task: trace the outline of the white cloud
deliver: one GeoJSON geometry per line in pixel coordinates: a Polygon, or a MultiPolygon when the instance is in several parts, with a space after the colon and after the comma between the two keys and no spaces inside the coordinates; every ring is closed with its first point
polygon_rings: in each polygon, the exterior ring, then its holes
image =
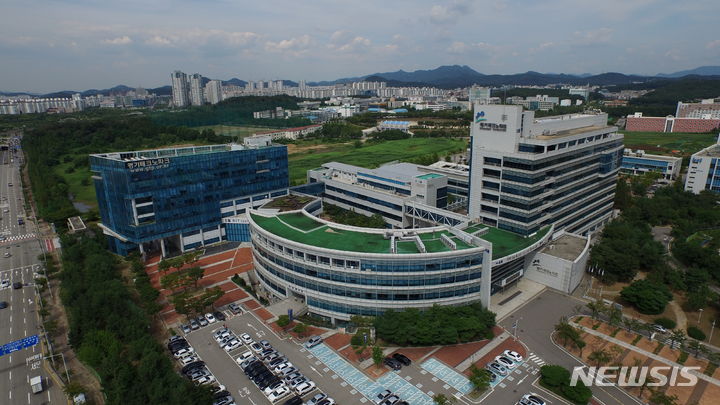
{"type": "Polygon", "coordinates": [[[433,23],[440,24],[450,23],[469,13],[470,9],[470,2],[466,0],[455,0],[446,5],[434,5],[431,7],[429,15],[430,19],[433,23]]]}
{"type": "Polygon", "coordinates": [[[499,47],[484,42],[470,43],[465,43],[461,41],[455,41],[446,49],[448,53],[458,54],[462,54],[477,50],[484,51],[495,51],[499,50],[499,47]]]}
{"type": "Polygon", "coordinates": [[[290,39],[282,40],[277,42],[269,41],[265,42],[265,49],[269,52],[288,52],[297,55],[307,50],[311,43],[311,37],[306,34],[299,37],[295,37],[290,39]]]}
{"type": "Polygon", "coordinates": [[[720,48],[720,38],[719,40],[715,40],[710,42],[706,45],[706,48],[709,49],[720,48]]]}
{"type": "Polygon", "coordinates": [[[549,42],[545,42],[541,43],[536,47],[530,49],[529,52],[532,54],[534,54],[542,52],[547,51],[557,46],[554,42],[548,41],[549,42]]]}
{"type": "Polygon", "coordinates": [[[603,44],[609,43],[611,40],[613,32],[613,29],[604,27],[595,30],[581,31],[575,31],[573,34],[573,38],[572,43],[575,45],[585,46],[603,44]]]}
{"type": "Polygon", "coordinates": [[[125,35],[123,36],[111,39],[107,39],[102,41],[104,44],[113,45],[124,45],[131,44],[133,41],[129,36],[125,35]]]}
{"type": "Polygon", "coordinates": [[[173,43],[172,42],[169,38],[163,36],[157,35],[155,35],[151,37],[144,41],[144,43],[148,45],[159,46],[169,46],[173,43]]]}

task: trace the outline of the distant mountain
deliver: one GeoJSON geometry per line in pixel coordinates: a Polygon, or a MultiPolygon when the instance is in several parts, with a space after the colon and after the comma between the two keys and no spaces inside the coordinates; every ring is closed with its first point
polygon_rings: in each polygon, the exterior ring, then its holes
{"type": "Polygon", "coordinates": [[[658,74],[657,77],[678,78],[689,75],[708,76],[720,76],[720,66],[704,66],[693,69],[680,71],[668,74],[658,74]]]}
{"type": "Polygon", "coordinates": [[[512,85],[547,85],[560,83],[575,85],[598,85],[627,84],[642,81],[655,80],[646,76],[628,75],[617,73],[605,73],[597,75],[583,75],[579,76],[566,74],[542,73],[531,71],[516,74],[504,75],[486,75],[478,72],[466,65],[453,65],[449,66],[441,66],[435,69],[409,72],[402,70],[393,72],[377,73],[365,76],[344,78],[333,81],[311,83],[317,85],[330,85],[344,83],[372,78],[383,78],[394,86],[406,86],[410,83],[445,88],[465,87],[473,85],[495,86],[512,85]]]}

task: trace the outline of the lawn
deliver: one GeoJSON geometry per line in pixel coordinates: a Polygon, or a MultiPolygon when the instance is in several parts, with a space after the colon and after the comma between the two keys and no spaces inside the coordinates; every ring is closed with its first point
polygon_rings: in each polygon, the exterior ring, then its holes
{"type": "Polygon", "coordinates": [[[713,134],[681,133],[645,132],[631,132],[621,131],[625,137],[625,147],[634,149],[642,149],[649,153],[671,155],[690,155],[702,149],[715,143],[717,135],[713,134]]]}
{"type": "Polygon", "coordinates": [[[69,191],[74,197],[74,201],[86,204],[93,209],[97,209],[97,204],[95,190],[91,178],[91,173],[89,168],[80,167],[76,169],[71,173],[66,173],[67,169],[73,166],[72,162],[62,163],[53,167],[55,173],[64,178],[68,185],[69,191]],[[87,179],[86,186],[82,183],[84,179],[87,179]]]}
{"type": "Polygon", "coordinates": [[[213,130],[216,134],[221,135],[239,138],[243,138],[259,132],[265,132],[270,131],[277,128],[263,127],[240,126],[218,125],[213,125],[209,126],[194,127],[194,129],[201,131],[207,129],[213,130]]]}
{"type": "Polygon", "coordinates": [[[446,138],[412,138],[408,139],[396,140],[356,148],[350,143],[324,145],[320,153],[316,153],[313,148],[289,155],[290,175],[290,182],[305,181],[307,170],[320,167],[325,163],[334,161],[369,168],[374,168],[384,163],[396,160],[405,161],[425,155],[436,153],[441,158],[450,152],[462,150],[466,147],[466,141],[462,140],[446,138]]]}

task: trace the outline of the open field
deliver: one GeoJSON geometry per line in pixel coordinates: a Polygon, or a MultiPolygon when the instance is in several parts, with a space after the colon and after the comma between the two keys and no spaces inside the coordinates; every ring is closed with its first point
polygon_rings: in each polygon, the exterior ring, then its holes
{"type": "Polygon", "coordinates": [[[396,140],[355,148],[352,143],[342,143],[326,145],[318,145],[318,152],[313,149],[308,149],[298,153],[289,154],[290,176],[291,184],[296,181],[305,179],[307,170],[319,167],[325,163],[333,161],[370,168],[374,168],[384,163],[396,160],[407,160],[430,154],[435,153],[441,158],[450,152],[462,150],[466,147],[466,141],[462,140],[446,138],[411,138],[407,139],[396,140]]]}
{"type": "Polygon", "coordinates": [[[246,137],[258,132],[263,132],[270,131],[277,128],[263,127],[241,126],[219,125],[208,126],[194,127],[194,129],[201,131],[207,129],[211,129],[218,135],[228,136],[242,138],[246,137]]]}
{"type": "Polygon", "coordinates": [[[74,196],[74,201],[88,205],[93,209],[97,209],[97,204],[95,190],[91,178],[91,173],[88,167],[80,167],[76,169],[71,173],[66,173],[66,169],[73,167],[73,162],[66,162],[53,167],[55,173],[64,178],[68,186],[68,192],[74,196]],[[87,180],[84,185],[83,180],[87,180]]]}
{"type": "Polygon", "coordinates": [[[642,149],[649,153],[669,155],[690,155],[706,147],[715,143],[717,135],[711,134],[681,133],[645,132],[634,132],[618,131],[624,134],[625,138],[625,147],[634,149],[642,149]]]}

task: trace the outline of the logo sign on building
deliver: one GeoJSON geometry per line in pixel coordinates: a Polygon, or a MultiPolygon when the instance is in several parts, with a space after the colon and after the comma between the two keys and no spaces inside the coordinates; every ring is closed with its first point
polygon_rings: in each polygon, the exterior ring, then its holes
{"type": "Polygon", "coordinates": [[[475,123],[481,122],[482,121],[486,121],[485,115],[484,111],[480,111],[475,114],[475,123]]]}
{"type": "Polygon", "coordinates": [[[125,163],[127,169],[128,169],[132,172],[147,171],[165,168],[169,167],[170,159],[168,158],[158,158],[156,159],[150,159],[134,161],[129,161],[125,163]]]}
{"type": "Polygon", "coordinates": [[[6,344],[0,347],[0,356],[12,353],[16,351],[37,345],[39,341],[38,335],[33,335],[6,344]]]}

